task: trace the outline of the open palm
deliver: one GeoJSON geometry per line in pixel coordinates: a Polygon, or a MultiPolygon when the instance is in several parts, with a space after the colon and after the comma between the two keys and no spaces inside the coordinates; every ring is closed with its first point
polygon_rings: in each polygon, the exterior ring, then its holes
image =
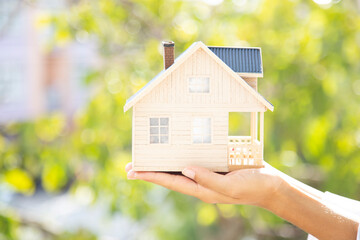
{"type": "Polygon", "coordinates": [[[248,204],[252,205],[263,206],[271,195],[275,193],[282,183],[281,179],[272,168],[267,165],[263,168],[257,169],[244,169],[231,172],[224,175],[212,172],[204,168],[198,167],[189,167],[184,169],[183,174],[187,176],[158,172],[136,172],[132,170],[132,165],[130,162],[126,167],[129,179],[138,179],[154,183],[178,192],[196,197],[205,202],[210,203],[241,204],[248,204]]]}

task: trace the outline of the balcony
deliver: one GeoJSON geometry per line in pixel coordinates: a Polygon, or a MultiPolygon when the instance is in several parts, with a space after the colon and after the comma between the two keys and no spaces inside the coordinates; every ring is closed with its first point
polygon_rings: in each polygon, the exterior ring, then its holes
{"type": "Polygon", "coordinates": [[[228,136],[228,162],[229,170],[232,171],[237,169],[250,168],[258,168],[264,166],[262,161],[263,159],[263,145],[260,141],[256,140],[252,141],[251,136],[228,136]]]}

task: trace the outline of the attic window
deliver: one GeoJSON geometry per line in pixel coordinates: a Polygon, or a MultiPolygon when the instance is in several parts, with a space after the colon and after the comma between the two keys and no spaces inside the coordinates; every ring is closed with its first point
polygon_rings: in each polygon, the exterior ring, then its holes
{"type": "Polygon", "coordinates": [[[209,143],[211,143],[211,118],[193,118],[192,125],[192,140],[194,144],[209,143]]]}
{"type": "Polygon", "coordinates": [[[150,118],[150,144],[168,144],[169,142],[169,118],[150,118]]]}
{"type": "Polygon", "coordinates": [[[209,77],[190,77],[189,80],[189,92],[192,93],[208,93],[210,92],[210,88],[209,83],[210,85],[210,81],[209,77]]]}

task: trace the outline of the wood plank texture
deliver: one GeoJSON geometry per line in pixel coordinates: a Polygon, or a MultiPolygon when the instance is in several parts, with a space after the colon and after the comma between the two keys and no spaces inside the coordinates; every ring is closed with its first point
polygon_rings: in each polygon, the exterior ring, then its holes
{"type": "Polygon", "coordinates": [[[144,103],[144,105],[155,104],[173,104],[177,105],[186,104],[196,104],[208,108],[213,104],[220,104],[225,105],[229,108],[233,107],[238,109],[241,108],[254,108],[265,109],[264,105],[250,93],[244,89],[245,88],[217,63],[217,62],[201,49],[200,49],[170,74],[155,88],[137,103],[137,105],[140,109],[144,103]],[[193,76],[206,76],[210,77],[210,93],[189,93],[188,78],[193,76]]]}

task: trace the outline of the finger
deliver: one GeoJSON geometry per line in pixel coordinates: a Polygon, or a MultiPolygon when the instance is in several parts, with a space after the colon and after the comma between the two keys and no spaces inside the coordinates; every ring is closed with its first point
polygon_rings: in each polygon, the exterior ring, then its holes
{"type": "Polygon", "coordinates": [[[177,175],[159,172],[136,172],[135,178],[143,180],[150,182],[160,185],[171,190],[177,191],[187,195],[198,196],[198,192],[202,191],[203,189],[199,189],[199,186],[193,181],[187,178],[180,175],[177,175]]]}
{"type": "Polygon", "coordinates": [[[199,199],[208,203],[234,203],[234,199],[228,197],[220,194],[204,187],[200,185],[186,177],[179,175],[157,172],[136,172],[135,175],[136,178],[139,179],[154,183],[174,191],[199,198],[199,199]]]}
{"type": "Polygon", "coordinates": [[[132,168],[132,162],[130,162],[126,165],[125,170],[127,172],[129,172],[132,168]]]}
{"type": "Polygon", "coordinates": [[[186,167],[182,172],[184,175],[192,179],[202,186],[209,189],[227,196],[231,196],[231,192],[229,192],[228,187],[230,183],[231,185],[230,176],[223,175],[215,173],[205,168],[197,167],[186,167]]]}
{"type": "Polygon", "coordinates": [[[135,171],[134,172],[131,168],[127,174],[127,179],[130,180],[136,180],[137,179],[135,175],[136,174],[135,171]]]}

